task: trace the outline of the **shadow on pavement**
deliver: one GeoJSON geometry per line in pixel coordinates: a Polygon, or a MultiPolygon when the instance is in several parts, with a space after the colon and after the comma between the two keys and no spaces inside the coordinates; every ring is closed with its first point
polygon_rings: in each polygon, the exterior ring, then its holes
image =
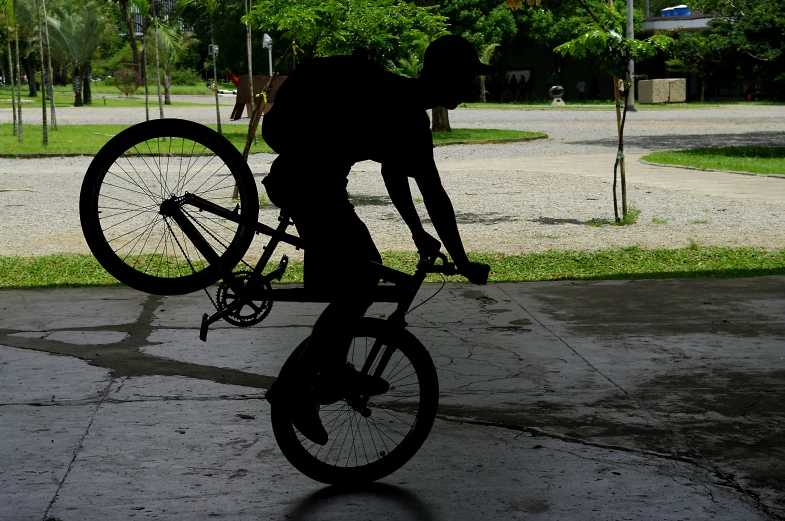
{"type": "Polygon", "coordinates": [[[356,514],[357,518],[374,519],[393,519],[397,521],[430,521],[436,519],[427,505],[412,492],[392,485],[380,483],[371,483],[364,486],[350,488],[335,486],[330,486],[312,493],[297,501],[292,509],[285,515],[286,519],[298,521],[333,519],[354,519],[356,514]]]}
{"type": "MultiPolygon", "coordinates": [[[[663,150],[706,147],[751,146],[782,146],[785,134],[781,132],[754,132],[741,134],[676,134],[668,136],[660,135],[637,135],[625,136],[624,140],[626,149],[637,148],[656,151],[663,150]]],[[[603,146],[616,149],[619,142],[615,139],[588,139],[579,141],[570,141],[569,144],[578,145],[584,145],[603,146]]]]}

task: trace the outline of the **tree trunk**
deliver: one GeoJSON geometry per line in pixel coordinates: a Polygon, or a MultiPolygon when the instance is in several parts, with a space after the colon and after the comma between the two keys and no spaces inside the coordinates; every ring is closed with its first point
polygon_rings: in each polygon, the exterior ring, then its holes
{"type": "Polygon", "coordinates": [[[144,86],[145,98],[146,121],[150,121],[149,110],[149,91],[147,77],[147,51],[146,40],[148,25],[147,19],[143,21],[142,46],[142,62],[141,66],[142,72],[142,81],[144,86]]]}
{"type": "Polygon", "coordinates": [[[120,0],[120,4],[122,12],[128,31],[134,67],[141,75],[139,57],[135,32],[135,25],[129,11],[129,0],[120,0]]]}
{"type": "MultiPolygon", "coordinates": [[[[8,77],[10,81],[11,91],[11,100],[13,119],[13,136],[18,134],[15,89],[14,91],[15,83],[15,77],[12,59],[11,39],[9,37],[7,45],[9,72],[8,77]]],[[[8,28],[8,33],[10,37],[10,28],[8,28]]]]}
{"type": "Polygon", "coordinates": [[[480,75],[480,80],[481,101],[483,103],[487,102],[486,97],[485,80],[485,76],[480,75]]]}
{"type": "Polygon", "coordinates": [[[164,119],[163,103],[161,89],[160,65],[159,54],[158,27],[158,20],[156,19],[154,31],[155,43],[156,65],[157,93],[158,96],[159,112],[160,119],[164,119]]]}
{"type": "Polygon", "coordinates": [[[82,93],[82,72],[81,67],[76,67],[73,73],[73,88],[75,96],[75,101],[74,106],[79,107],[83,106],[82,93]]]}
{"type": "Polygon", "coordinates": [[[171,105],[170,89],[171,85],[171,73],[169,64],[164,69],[164,104],[171,105]]]}
{"type": "Polygon", "coordinates": [[[22,106],[21,99],[21,74],[19,50],[18,27],[15,30],[16,63],[17,85],[17,102],[18,100],[17,108],[18,116],[17,135],[19,143],[24,141],[23,131],[22,106]]]}
{"type": "Polygon", "coordinates": [[[448,111],[445,107],[437,106],[432,109],[432,130],[436,132],[444,131],[449,132],[451,131],[449,120],[449,115],[448,111]]]}
{"type": "MultiPolygon", "coordinates": [[[[253,84],[252,59],[252,32],[250,24],[246,24],[246,37],[248,60],[248,76],[250,100],[251,114],[252,115],[250,119],[252,120],[255,106],[255,102],[253,84]]],[[[254,132],[254,144],[258,144],[258,133],[254,132]]],[[[252,0],[249,0],[248,11],[249,13],[252,8],[252,0]]],[[[250,120],[249,122],[249,127],[251,124],[250,120]]]]}
{"type": "MultiPolygon", "coordinates": [[[[619,150],[617,150],[617,162],[619,165],[622,196],[622,218],[626,217],[628,209],[627,206],[626,181],[626,167],[623,152],[623,132],[619,83],[620,80],[618,76],[613,76],[617,119],[617,129],[619,140],[619,150]]],[[[616,181],[614,173],[614,206],[616,206],[616,193],[615,191],[616,181]]],[[[616,219],[619,222],[618,211],[615,207],[616,219]]]]}
{"type": "Polygon", "coordinates": [[[41,15],[40,4],[38,0],[36,0],[36,11],[38,22],[38,35],[39,51],[42,67],[42,128],[43,132],[42,143],[44,146],[48,146],[48,132],[46,92],[46,79],[45,64],[43,46],[43,37],[41,27],[41,15]]]}
{"type": "Polygon", "coordinates": [[[91,87],[92,73],[92,68],[89,60],[84,67],[82,76],[83,78],[83,103],[87,105],[91,105],[92,103],[91,87]]]}
{"type": "Polygon", "coordinates": [[[24,69],[28,79],[28,97],[36,98],[38,94],[38,90],[35,79],[36,74],[35,65],[35,56],[32,52],[24,58],[22,62],[24,69]]]}
{"type": "MultiPolygon", "coordinates": [[[[215,87],[214,93],[215,97],[215,101],[217,121],[217,129],[218,133],[222,135],[222,130],[221,126],[220,113],[218,93],[217,76],[217,54],[213,54],[214,83],[215,87]]],[[[212,17],[210,18],[211,38],[211,42],[214,47],[214,38],[212,17]]]]}
{"type": "MultiPolygon", "coordinates": [[[[53,130],[57,130],[54,95],[53,88],[53,70],[51,60],[51,51],[49,39],[48,23],[44,24],[46,39],[47,52],[46,79],[47,91],[50,99],[51,127],[53,130]]],[[[46,0],[42,0],[43,13],[44,15],[44,20],[47,20],[46,0]]]]}

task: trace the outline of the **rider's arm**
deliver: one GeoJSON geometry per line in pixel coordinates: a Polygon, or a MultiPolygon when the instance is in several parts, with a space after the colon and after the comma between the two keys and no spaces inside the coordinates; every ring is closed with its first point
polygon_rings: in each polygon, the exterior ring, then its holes
{"type": "Polygon", "coordinates": [[[422,172],[415,178],[419,189],[422,194],[424,203],[435,228],[439,236],[453,260],[459,266],[469,262],[465,252],[457,225],[453,207],[450,198],[442,186],[435,163],[431,162],[426,168],[431,172],[422,172]]]}
{"type": "Polygon", "coordinates": [[[469,261],[464,249],[458,228],[454,211],[451,201],[441,182],[435,163],[431,160],[427,166],[427,170],[415,178],[423,197],[423,201],[439,236],[460,272],[472,282],[483,284],[487,281],[490,266],[469,261]]]}
{"type": "Polygon", "coordinates": [[[439,251],[441,244],[424,230],[413,202],[412,196],[407,177],[400,166],[387,164],[382,166],[381,172],[389,195],[394,205],[412,233],[413,239],[419,251],[426,254],[439,251]]]}

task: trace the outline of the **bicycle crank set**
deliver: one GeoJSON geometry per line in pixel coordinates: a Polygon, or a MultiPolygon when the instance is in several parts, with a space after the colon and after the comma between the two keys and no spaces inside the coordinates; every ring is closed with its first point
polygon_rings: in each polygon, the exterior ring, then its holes
{"type": "Polygon", "coordinates": [[[217,311],[213,315],[203,314],[200,330],[200,339],[205,342],[210,325],[222,319],[231,324],[240,327],[249,327],[257,324],[266,318],[272,309],[273,303],[271,296],[272,289],[270,281],[281,279],[288,265],[288,257],[284,254],[278,267],[267,275],[258,274],[254,271],[244,271],[234,272],[232,281],[223,281],[219,284],[215,304],[217,311]]]}

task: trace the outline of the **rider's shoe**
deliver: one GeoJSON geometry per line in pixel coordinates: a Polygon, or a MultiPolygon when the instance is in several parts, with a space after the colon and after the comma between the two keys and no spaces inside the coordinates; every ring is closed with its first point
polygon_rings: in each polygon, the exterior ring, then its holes
{"type": "Polygon", "coordinates": [[[328,435],[322,423],[319,413],[319,405],[314,401],[312,397],[303,397],[303,399],[296,399],[291,401],[288,407],[291,420],[294,426],[307,438],[311,441],[319,445],[325,445],[328,440],[328,435]]]}
{"type": "Polygon", "coordinates": [[[314,393],[317,403],[324,405],[331,404],[346,397],[350,394],[369,396],[382,395],[390,390],[389,383],[380,377],[361,373],[350,364],[346,364],[336,371],[324,371],[318,377],[314,389],[314,393]]]}
{"type": "Polygon", "coordinates": [[[320,445],[325,445],[329,438],[319,416],[319,407],[310,392],[299,392],[295,390],[290,390],[278,385],[277,380],[264,396],[269,403],[284,407],[289,415],[293,425],[302,434],[311,441],[320,445]]]}

